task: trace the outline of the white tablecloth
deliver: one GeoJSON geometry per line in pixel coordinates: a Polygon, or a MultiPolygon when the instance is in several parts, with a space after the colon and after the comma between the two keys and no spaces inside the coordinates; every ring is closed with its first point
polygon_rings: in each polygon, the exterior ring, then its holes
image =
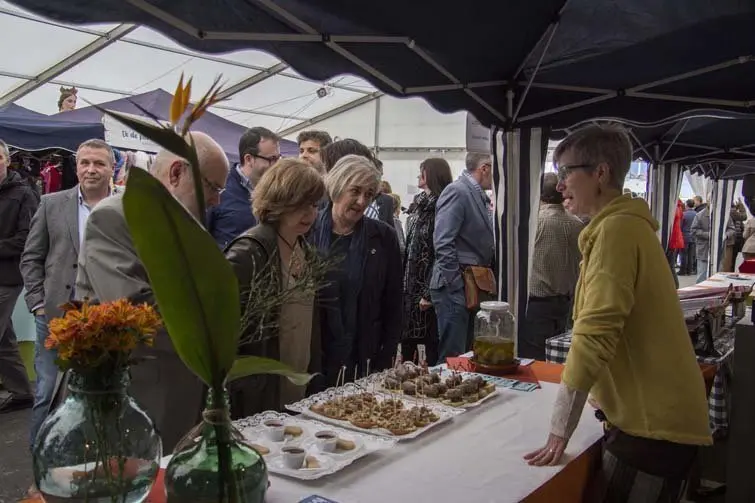
{"type": "MultiPolygon", "coordinates": [[[[465,501],[505,503],[518,502],[533,492],[560,471],[564,466],[538,468],[529,466],[521,459],[524,454],[542,445],[547,437],[551,412],[557,389],[555,384],[541,383],[542,389],[527,393],[501,390],[501,395],[413,441],[399,443],[395,449],[371,455],[356,462],[343,471],[317,481],[307,482],[271,475],[271,485],[265,503],[295,503],[314,493],[342,503],[381,503],[386,501],[457,502],[465,501]]],[[[591,407],[586,406],[582,419],[567,449],[568,459],[573,459],[601,438],[602,428],[591,407]]]]}

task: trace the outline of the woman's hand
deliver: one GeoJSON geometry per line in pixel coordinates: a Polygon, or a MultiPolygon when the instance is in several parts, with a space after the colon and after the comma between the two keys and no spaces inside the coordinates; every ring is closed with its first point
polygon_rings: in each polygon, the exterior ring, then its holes
{"type": "Polygon", "coordinates": [[[432,307],[432,303],[424,298],[419,299],[419,307],[421,311],[425,311],[431,308],[432,307]]]}
{"type": "Polygon", "coordinates": [[[567,439],[551,434],[550,434],[545,446],[530,453],[524,456],[524,459],[532,466],[552,466],[559,463],[564,453],[567,443],[567,439]]]}

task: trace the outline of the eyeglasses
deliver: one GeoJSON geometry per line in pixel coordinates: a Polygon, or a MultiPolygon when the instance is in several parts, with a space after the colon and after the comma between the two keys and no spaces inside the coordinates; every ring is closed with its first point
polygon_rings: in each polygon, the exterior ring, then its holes
{"type": "Polygon", "coordinates": [[[579,169],[586,170],[592,170],[596,168],[596,166],[591,164],[575,164],[573,165],[566,165],[557,167],[558,181],[562,182],[566,180],[570,174],[579,169]]]}
{"type": "Polygon", "coordinates": [[[210,190],[218,195],[222,194],[225,190],[225,188],[219,185],[212,182],[205,177],[202,177],[202,181],[205,186],[210,190]]]}
{"type": "Polygon", "coordinates": [[[251,154],[253,157],[261,159],[266,161],[270,163],[271,165],[276,163],[277,162],[281,159],[281,155],[265,156],[264,156],[257,154],[251,154]]]}

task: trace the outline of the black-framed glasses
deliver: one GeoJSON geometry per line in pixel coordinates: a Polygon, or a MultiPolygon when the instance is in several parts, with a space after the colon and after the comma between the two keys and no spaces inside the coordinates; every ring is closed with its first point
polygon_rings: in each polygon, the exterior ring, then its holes
{"type": "Polygon", "coordinates": [[[562,182],[566,180],[570,174],[577,170],[592,170],[596,168],[596,166],[592,164],[575,164],[571,165],[557,166],[557,173],[558,179],[562,182]]]}
{"type": "Polygon", "coordinates": [[[256,158],[258,158],[266,161],[272,165],[279,161],[280,160],[282,156],[278,154],[279,155],[265,156],[262,155],[253,153],[249,155],[251,155],[256,158]]]}

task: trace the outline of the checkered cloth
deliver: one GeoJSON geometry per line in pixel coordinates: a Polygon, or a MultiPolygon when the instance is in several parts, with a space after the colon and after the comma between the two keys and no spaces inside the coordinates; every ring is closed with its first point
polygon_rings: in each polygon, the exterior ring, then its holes
{"type": "MultiPolygon", "coordinates": [[[[737,320],[731,318],[727,320],[726,326],[714,340],[714,346],[717,356],[698,357],[698,362],[718,366],[709,398],[709,418],[711,429],[714,434],[723,433],[728,429],[728,417],[729,413],[727,399],[727,392],[731,377],[731,365],[734,349],[735,332],[733,327],[737,320]]],[[[546,340],[546,360],[550,362],[564,364],[571,344],[571,332],[563,334],[546,340]]]]}

